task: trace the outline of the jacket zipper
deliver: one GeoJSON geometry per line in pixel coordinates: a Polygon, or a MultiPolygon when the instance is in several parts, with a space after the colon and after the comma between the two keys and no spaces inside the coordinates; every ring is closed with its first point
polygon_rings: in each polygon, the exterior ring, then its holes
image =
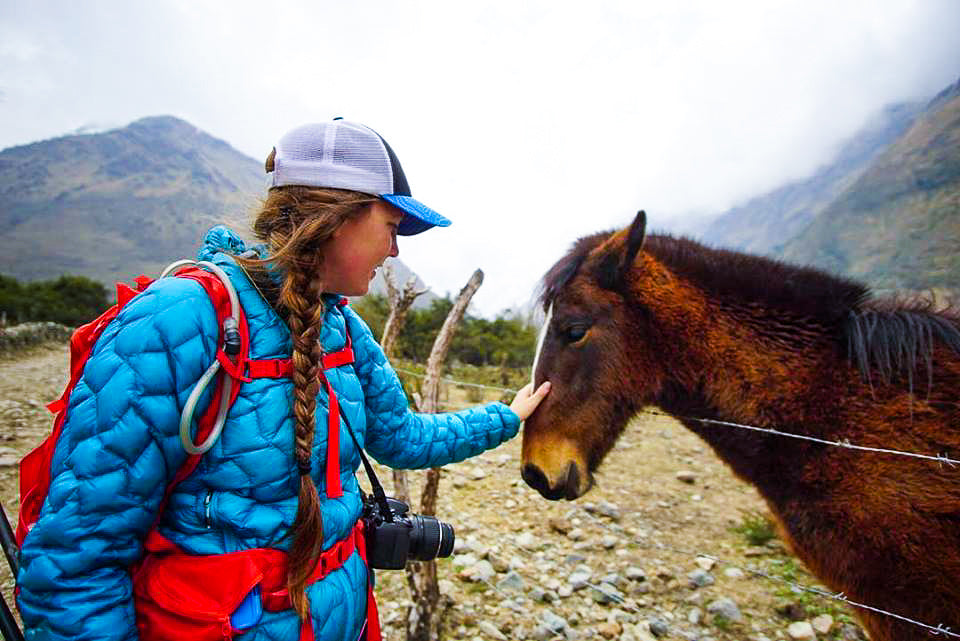
{"type": "Polygon", "coordinates": [[[212,525],[211,518],[211,503],[213,492],[212,490],[208,490],[205,497],[203,502],[204,508],[204,521],[206,529],[211,529],[212,525]]]}

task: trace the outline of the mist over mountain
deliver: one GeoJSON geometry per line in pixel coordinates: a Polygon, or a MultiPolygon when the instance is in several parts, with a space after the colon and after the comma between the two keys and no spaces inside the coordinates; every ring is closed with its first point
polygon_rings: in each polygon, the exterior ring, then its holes
{"type": "Polygon", "coordinates": [[[857,179],[836,198],[800,233],[786,243],[780,254],[787,260],[812,264],[869,282],[877,289],[914,291],[934,288],[960,292],[960,84],[960,80],[931,101],[906,132],[884,150],[857,179]]]}
{"type": "Polygon", "coordinates": [[[933,289],[956,296],[960,291],[960,80],[929,101],[888,106],[844,144],[834,159],[807,179],[791,182],[723,213],[710,223],[701,236],[708,243],[784,259],[793,263],[811,265],[861,280],[877,290],[919,291],[933,289]]]}
{"type": "MultiPolygon", "coordinates": [[[[103,282],[111,292],[114,281],[127,281],[141,273],[154,276],[175,259],[194,257],[205,232],[216,224],[226,224],[250,240],[249,220],[267,189],[263,162],[255,160],[184,121],[167,115],[140,119],[125,127],[93,133],[80,133],[0,150],[0,272],[26,282],[54,278],[64,274],[82,275],[103,282]]],[[[398,260],[393,265],[402,286],[412,272],[398,260]]],[[[386,292],[379,274],[371,291],[386,292]]],[[[427,293],[417,302],[424,306],[435,297],[427,293]]]]}
{"type": "Polygon", "coordinates": [[[786,241],[801,231],[861,175],[875,158],[893,142],[905,133],[923,108],[923,103],[902,103],[886,107],[843,145],[832,161],[822,166],[810,177],[789,183],[734,207],[713,220],[703,233],[703,238],[712,244],[759,254],[776,255],[786,241]]]}

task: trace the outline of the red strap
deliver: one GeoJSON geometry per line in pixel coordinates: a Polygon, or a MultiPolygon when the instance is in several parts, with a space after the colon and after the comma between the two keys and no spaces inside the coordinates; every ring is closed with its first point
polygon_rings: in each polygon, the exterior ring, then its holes
{"type": "Polygon", "coordinates": [[[340,427],[339,404],[335,391],[326,376],[321,372],[320,377],[326,388],[328,396],[328,432],[326,474],[326,489],[328,498],[340,498],[343,494],[340,481],[339,452],[339,437],[340,427]]]}
{"type": "MultiPolygon", "coordinates": [[[[367,620],[366,622],[367,632],[365,641],[382,641],[382,635],[380,626],[378,609],[375,598],[372,576],[368,576],[367,620]]],[[[357,522],[360,530],[360,534],[357,545],[358,552],[365,564],[369,565],[367,559],[366,538],[363,534],[364,524],[362,520],[357,522]]]]}
{"type": "Polygon", "coordinates": [[[322,363],[323,369],[330,369],[353,363],[355,362],[355,357],[352,349],[349,345],[336,352],[325,354],[322,358],[322,363]]]}
{"type": "Polygon", "coordinates": [[[291,378],[293,371],[292,359],[283,359],[247,360],[247,375],[249,379],[264,378],[291,378]]]}

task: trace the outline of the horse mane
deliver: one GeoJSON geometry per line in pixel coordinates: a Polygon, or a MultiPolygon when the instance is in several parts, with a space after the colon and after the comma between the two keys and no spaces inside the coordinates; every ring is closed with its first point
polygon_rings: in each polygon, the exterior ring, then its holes
{"type": "MultiPolygon", "coordinates": [[[[869,379],[872,371],[888,382],[899,372],[906,372],[912,390],[912,375],[918,365],[925,362],[928,375],[932,375],[932,351],[938,340],[960,354],[960,314],[953,310],[934,311],[930,302],[917,299],[873,300],[871,290],[859,282],[836,276],[815,268],[794,266],[774,259],[723,249],[710,248],[688,238],[677,238],[663,234],[647,235],[643,249],[679,276],[693,283],[707,295],[733,307],[766,308],[780,317],[795,319],[805,325],[820,327],[825,334],[833,336],[850,361],[869,379]]],[[[581,238],[544,276],[539,299],[545,310],[578,272],[588,255],[616,231],[605,231],[581,238]]]]}

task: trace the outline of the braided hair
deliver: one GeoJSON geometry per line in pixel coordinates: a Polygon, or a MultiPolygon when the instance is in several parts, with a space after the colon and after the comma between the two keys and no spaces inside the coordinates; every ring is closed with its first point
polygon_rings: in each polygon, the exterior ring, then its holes
{"type": "MultiPolygon", "coordinates": [[[[325,310],[321,299],[322,285],[316,278],[321,274],[324,248],[338,228],[345,222],[362,214],[377,199],[370,195],[344,190],[295,186],[272,188],[253,222],[253,233],[269,248],[269,257],[263,261],[242,261],[257,271],[267,260],[284,274],[278,290],[271,293],[272,302],[289,324],[293,345],[293,411],[295,422],[295,458],[300,480],[298,508],[291,532],[293,538],[289,554],[287,585],[293,607],[301,618],[307,617],[308,601],[305,591],[308,578],[319,560],[323,538],[323,528],[318,493],[311,474],[311,455],[316,423],[315,414],[323,347],[319,340],[325,310]]],[[[266,164],[267,172],[272,171],[274,152],[270,153],[266,164]]]]}

